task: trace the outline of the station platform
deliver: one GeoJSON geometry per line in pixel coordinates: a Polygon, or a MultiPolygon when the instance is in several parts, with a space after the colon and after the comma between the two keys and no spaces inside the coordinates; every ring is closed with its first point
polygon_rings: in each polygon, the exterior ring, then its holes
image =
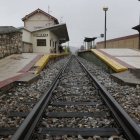
{"type": "Polygon", "coordinates": [[[0,60],[0,90],[7,88],[8,86],[13,84],[14,82],[23,83],[30,83],[35,80],[33,79],[38,79],[39,75],[38,75],[51,59],[56,59],[54,58],[62,57],[66,55],[68,55],[68,53],[58,54],[47,54],[29,53],[23,53],[21,54],[14,54],[4,58],[0,60]]]}
{"type": "Polygon", "coordinates": [[[99,51],[112,59],[116,61],[122,65],[128,68],[133,68],[140,69],[140,51],[138,50],[129,49],[125,49],[121,48],[123,49],[98,49],[98,51],[99,51]]]}
{"type": "Polygon", "coordinates": [[[31,75],[29,71],[32,67],[42,56],[41,54],[29,53],[24,53],[22,54],[14,54],[4,58],[0,60],[0,89],[14,82],[14,81],[18,81],[20,78],[31,75]]]}
{"type": "Polygon", "coordinates": [[[110,57],[102,52],[98,50],[94,49],[90,50],[103,61],[108,65],[116,72],[121,72],[127,70],[127,67],[124,66],[120,63],[113,59],[111,58],[113,57],[110,57]]]}
{"type": "Polygon", "coordinates": [[[97,56],[104,62],[109,66],[116,72],[118,73],[114,74],[116,73],[112,74],[112,75],[114,78],[120,80],[120,81],[128,84],[135,85],[139,84],[140,86],[140,79],[139,75],[140,71],[140,52],[139,50],[127,49],[121,48],[123,49],[115,49],[111,48],[113,49],[92,49],[91,52],[92,52],[97,56]]]}

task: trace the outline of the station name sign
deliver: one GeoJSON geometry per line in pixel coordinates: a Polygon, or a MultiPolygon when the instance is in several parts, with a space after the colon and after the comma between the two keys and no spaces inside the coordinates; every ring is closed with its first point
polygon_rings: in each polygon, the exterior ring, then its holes
{"type": "Polygon", "coordinates": [[[47,34],[40,34],[36,33],[38,34],[33,34],[34,37],[47,37],[49,35],[47,34]]]}

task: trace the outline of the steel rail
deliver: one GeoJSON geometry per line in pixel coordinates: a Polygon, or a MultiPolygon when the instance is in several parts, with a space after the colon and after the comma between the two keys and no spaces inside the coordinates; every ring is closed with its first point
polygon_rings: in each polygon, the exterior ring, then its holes
{"type": "Polygon", "coordinates": [[[105,87],[101,85],[97,79],[96,78],[96,77],[91,74],[80,60],[79,60],[76,56],[77,60],[85,72],[87,73],[94,83],[95,86],[99,92],[99,93],[104,100],[107,105],[110,109],[117,121],[121,127],[123,129],[124,133],[128,139],[133,140],[140,140],[140,128],[132,119],[118,103],[109,93],[105,87]]]}
{"type": "Polygon", "coordinates": [[[60,78],[62,74],[66,69],[68,65],[69,65],[71,61],[73,56],[71,56],[67,62],[61,69],[58,74],[55,78],[47,92],[45,93],[44,94],[38,103],[34,106],[32,110],[17,130],[13,136],[11,140],[28,140],[30,139],[35,128],[44,111],[45,107],[48,105],[50,100],[52,96],[52,92],[53,92],[55,88],[58,84],[60,80],[60,78]]]}

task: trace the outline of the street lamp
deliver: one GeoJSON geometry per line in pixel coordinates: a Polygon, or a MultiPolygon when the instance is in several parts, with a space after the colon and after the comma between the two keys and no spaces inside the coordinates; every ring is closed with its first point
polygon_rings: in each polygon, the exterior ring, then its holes
{"type": "Polygon", "coordinates": [[[106,33],[107,29],[106,24],[106,14],[108,10],[108,7],[103,7],[103,11],[105,11],[105,23],[104,36],[104,48],[106,48],[106,33]]]}

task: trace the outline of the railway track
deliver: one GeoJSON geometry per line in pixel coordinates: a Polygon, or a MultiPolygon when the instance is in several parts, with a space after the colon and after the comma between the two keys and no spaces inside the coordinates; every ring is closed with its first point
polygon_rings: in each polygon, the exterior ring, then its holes
{"type": "MultiPolygon", "coordinates": [[[[112,138],[121,139],[140,140],[140,131],[139,127],[135,123],[120,106],[108,93],[106,90],[97,80],[76,57],[72,56],[56,77],[49,89],[42,97],[25,119],[24,121],[14,134],[12,140],[38,139],[100,139],[105,139],[112,138]]],[[[25,116],[28,114],[24,114],[25,116]]]]}

